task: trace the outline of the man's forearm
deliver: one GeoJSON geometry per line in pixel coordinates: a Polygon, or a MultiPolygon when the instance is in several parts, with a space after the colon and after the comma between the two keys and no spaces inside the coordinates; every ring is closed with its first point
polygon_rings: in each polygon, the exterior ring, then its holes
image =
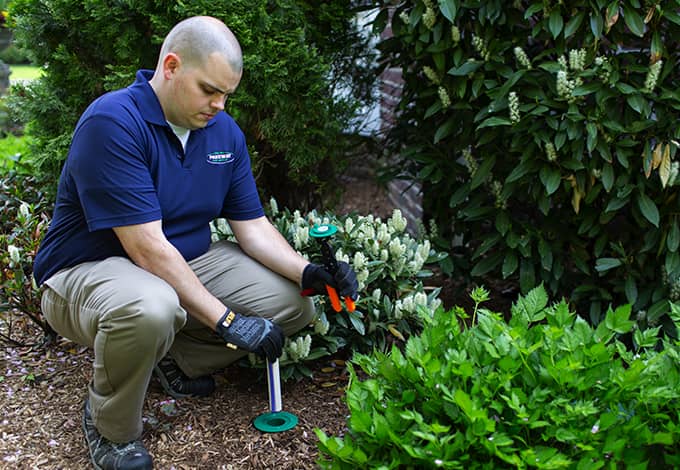
{"type": "Polygon", "coordinates": [[[303,268],[310,262],[298,254],[272,224],[265,217],[251,221],[230,221],[231,226],[242,249],[245,253],[270,269],[300,285],[303,268]]]}
{"type": "Polygon", "coordinates": [[[226,310],[226,306],[203,286],[198,278],[179,252],[162,234],[146,231],[142,236],[131,227],[122,227],[114,229],[129,256],[135,264],[164,280],[173,287],[177,294],[181,305],[194,317],[212,329],[226,310]]]}

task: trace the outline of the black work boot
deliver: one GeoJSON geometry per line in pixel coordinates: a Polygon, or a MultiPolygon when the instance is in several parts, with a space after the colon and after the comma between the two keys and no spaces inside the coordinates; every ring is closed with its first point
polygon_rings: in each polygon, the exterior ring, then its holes
{"type": "Polygon", "coordinates": [[[215,390],[215,383],[213,378],[209,375],[203,376],[193,379],[186,376],[175,362],[168,354],[154,367],[154,373],[159,380],[164,390],[170,395],[175,398],[196,397],[202,397],[210,395],[215,390]]]}
{"type": "Polygon", "coordinates": [[[86,400],[84,408],[83,419],[83,427],[92,463],[95,469],[100,470],[145,470],[153,468],[152,459],[141,441],[137,440],[124,443],[116,443],[112,442],[100,435],[91,416],[88,399],[86,400]]]}

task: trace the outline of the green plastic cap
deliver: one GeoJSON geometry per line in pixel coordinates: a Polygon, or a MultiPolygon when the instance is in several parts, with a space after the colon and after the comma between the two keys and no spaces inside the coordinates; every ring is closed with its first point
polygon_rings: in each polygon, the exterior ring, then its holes
{"type": "Polygon", "coordinates": [[[338,230],[336,226],[331,224],[322,224],[320,225],[316,225],[310,229],[310,236],[316,238],[322,238],[329,237],[335,234],[338,230]]]}
{"type": "Polygon", "coordinates": [[[260,415],[254,419],[253,424],[255,428],[263,432],[270,433],[283,432],[291,429],[297,425],[298,421],[297,416],[287,412],[268,412],[260,415]]]}

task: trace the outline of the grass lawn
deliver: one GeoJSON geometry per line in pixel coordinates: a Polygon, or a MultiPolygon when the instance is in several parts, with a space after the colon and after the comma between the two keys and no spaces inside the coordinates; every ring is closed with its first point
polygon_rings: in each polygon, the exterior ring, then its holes
{"type": "Polygon", "coordinates": [[[42,72],[41,68],[37,66],[21,64],[15,65],[10,64],[10,69],[11,73],[10,78],[11,81],[22,80],[32,80],[38,78],[42,72]]]}

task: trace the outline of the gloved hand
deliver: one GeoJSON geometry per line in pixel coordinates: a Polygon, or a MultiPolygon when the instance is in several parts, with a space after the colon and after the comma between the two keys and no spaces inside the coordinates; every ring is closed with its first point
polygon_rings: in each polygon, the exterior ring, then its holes
{"type": "Polygon", "coordinates": [[[229,347],[237,347],[256,354],[267,359],[272,362],[281,356],[285,337],[281,327],[266,319],[259,317],[244,316],[233,312],[228,308],[216,325],[216,331],[225,341],[229,347]]]}
{"type": "Polygon", "coordinates": [[[358,283],[355,272],[348,263],[342,261],[338,261],[338,268],[334,276],[322,265],[310,263],[303,270],[301,286],[303,290],[313,289],[315,294],[321,294],[326,292],[325,284],[335,288],[338,293],[341,297],[348,297],[355,301],[358,297],[358,283]]]}

